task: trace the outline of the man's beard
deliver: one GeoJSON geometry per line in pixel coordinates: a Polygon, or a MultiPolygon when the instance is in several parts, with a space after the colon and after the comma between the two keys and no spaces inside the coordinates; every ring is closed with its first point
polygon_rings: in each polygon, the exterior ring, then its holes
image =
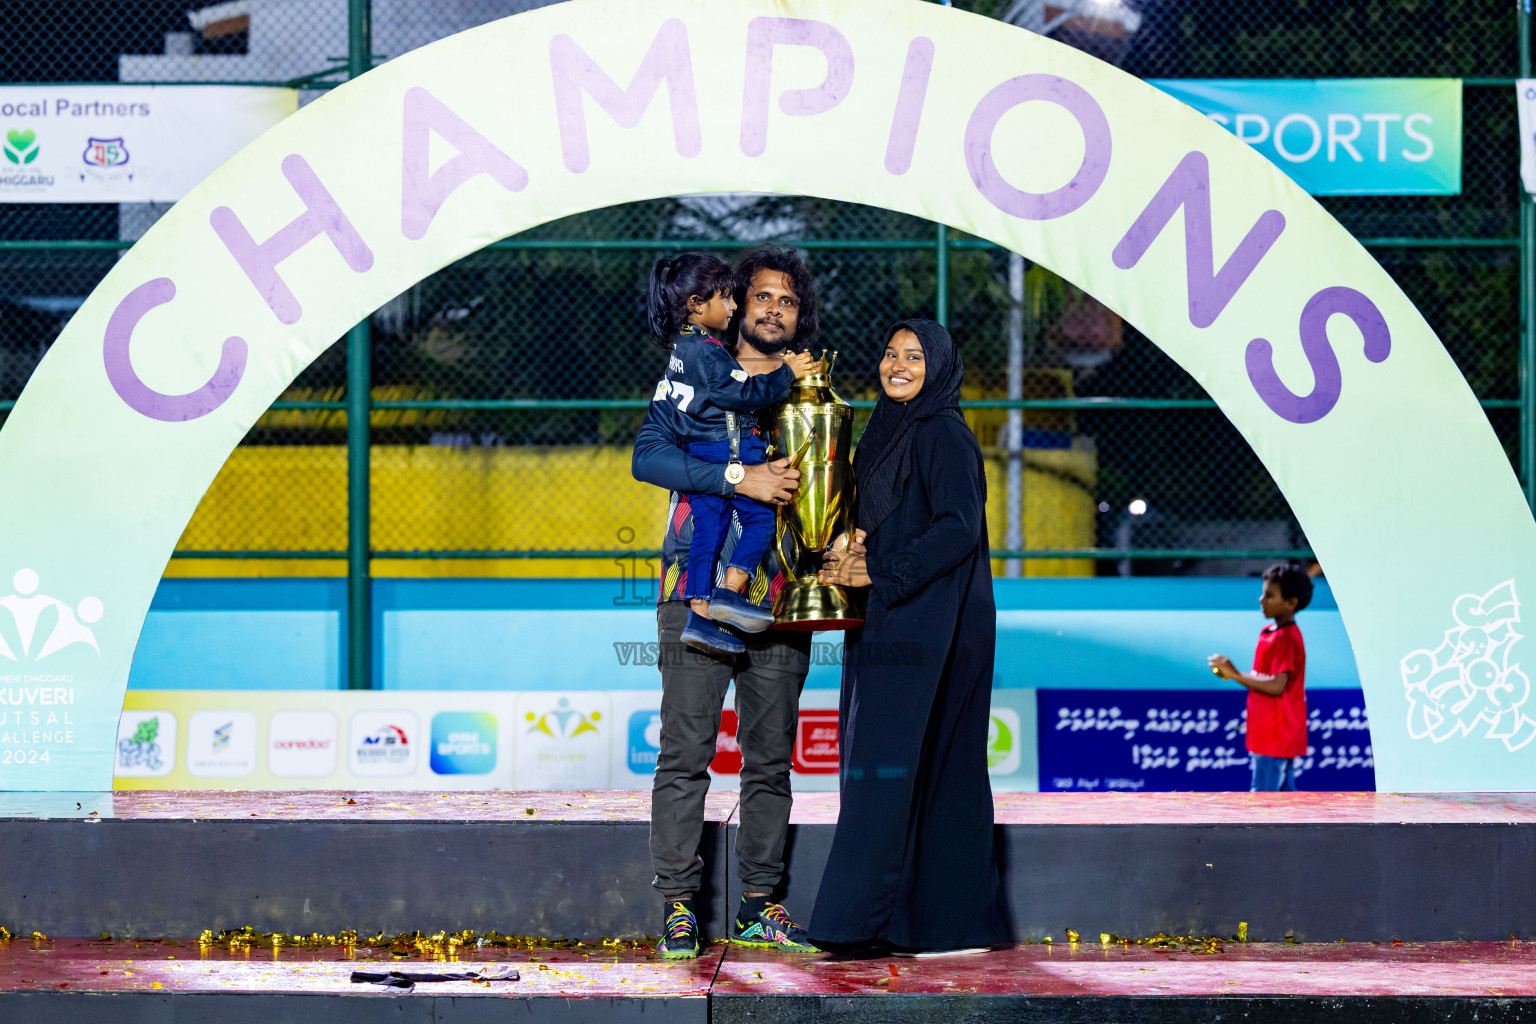
{"type": "Polygon", "coordinates": [[[783,333],[776,339],[765,338],[758,334],[755,324],[751,324],[744,321],[739,326],[739,337],[761,353],[767,355],[773,355],[788,349],[793,341],[793,335],[787,332],[783,333]]]}

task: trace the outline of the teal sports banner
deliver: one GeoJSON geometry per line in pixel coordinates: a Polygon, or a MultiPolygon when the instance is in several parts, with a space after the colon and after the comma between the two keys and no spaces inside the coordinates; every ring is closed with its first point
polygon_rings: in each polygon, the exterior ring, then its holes
{"type": "Polygon", "coordinates": [[[1152,80],[1152,85],[1190,105],[1258,151],[1313,195],[1443,195],[1461,192],[1462,82],[1458,79],[1319,79],[1311,80],[1152,80]]]}
{"type": "MultiPolygon", "coordinates": [[[[808,195],[878,206],[952,226],[1050,267],[1134,324],[1191,374],[1246,439],[1284,493],[1325,568],[1346,627],[1367,703],[1378,786],[1389,791],[1536,790],[1536,701],[1531,701],[1524,604],[1536,590],[1536,521],[1479,401],[1423,316],[1363,246],[1274,163],[1184,103],[1089,55],[995,20],[915,0],[873,7],[864,0],[572,0],[490,23],[393,59],[288,116],[195,187],[116,262],[47,352],[0,432],[0,790],[101,790],[111,787],[114,755],[159,743],[144,721],[119,734],[126,682],[150,602],[177,541],[220,466],[292,380],[351,326],[428,275],[506,236],[587,210],[671,195],[744,191],[808,195]]],[[[518,663],[506,688],[561,665],[518,663]]],[[[837,346],[878,345],[877,337],[846,337],[837,346]]]]}

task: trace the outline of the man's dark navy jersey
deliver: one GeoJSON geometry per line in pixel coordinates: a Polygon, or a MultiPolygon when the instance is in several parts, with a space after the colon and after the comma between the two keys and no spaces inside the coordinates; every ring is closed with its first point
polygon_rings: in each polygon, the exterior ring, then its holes
{"type": "Polygon", "coordinates": [[[788,365],[766,374],[748,375],[723,344],[689,324],[673,341],[666,376],[658,384],[646,418],[655,418],[682,447],[695,442],[715,442],[728,439],[727,411],[735,413],[742,435],[751,434],[756,424],[754,412],[787,399],[794,376],[788,365]]]}

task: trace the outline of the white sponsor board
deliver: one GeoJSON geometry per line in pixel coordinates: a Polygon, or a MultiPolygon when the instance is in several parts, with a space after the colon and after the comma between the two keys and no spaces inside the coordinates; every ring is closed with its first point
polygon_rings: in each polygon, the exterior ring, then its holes
{"type": "Polygon", "coordinates": [[[125,710],[120,717],[116,750],[115,775],[119,778],[147,777],[162,778],[170,775],[176,767],[177,737],[178,724],[176,714],[167,710],[125,710]]]}
{"type": "Polygon", "coordinates": [[[416,714],[400,710],[370,710],[356,712],[351,718],[349,733],[349,767],[354,774],[366,777],[404,777],[413,774],[419,759],[417,755],[422,739],[416,714]]]}
{"type": "MultiPolygon", "coordinates": [[[[650,790],[660,742],[660,692],[653,690],[484,691],[129,691],[119,730],[117,789],[650,790]]],[[[1000,688],[994,692],[988,758],[992,787],[997,793],[1038,789],[1036,690],[1000,688]]],[[[796,792],[836,791],[838,785],[836,735],[838,690],[816,686],[802,692],[790,780],[796,792]]],[[[741,761],[732,688],[727,694],[711,775],[713,789],[739,790],[741,761]]]]}
{"type": "Polygon", "coordinates": [[[240,86],[69,85],[65,86],[18,85],[0,87],[0,203],[174,202],[252,140],[297,109],[297,92],[293,89],[240,86]]]}
{"type": "Polygon", "coordinates": [[[268,726],[267,767],[272,775],[285,778],[320,778],[329,776],[336,770],[339,739],[338,717],[334,712],[323,710],[281,711],[272,714],[268,726]]]}
{"type": "Polygon", "coordinates": [[[186,759],[188,769],[193,775],[208,778],[236,778],[250,775],[255,769],[257,761],[257,718],[252,712],[245,711],[205,710],[192,713],[188,722],[186,759]]]}

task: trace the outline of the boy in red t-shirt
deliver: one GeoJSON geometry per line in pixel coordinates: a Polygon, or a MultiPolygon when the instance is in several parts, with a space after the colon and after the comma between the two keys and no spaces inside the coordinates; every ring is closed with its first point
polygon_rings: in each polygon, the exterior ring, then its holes
{"type": "Polygon", "coordinates": [[[1305,650],[1301,632],[1293,617],[1310,603],[1313,592],[1312,580],[1301,566],[1293,563],[1273,565],[1263,573],[1260,611],[1275,623],[1261,630],[1250,674],[1240,673],[1225,655],[1211,655],[1207,661],[1215,674],[1247,686],[1247,748],[1252,756],[1252,791],[1295,791],[1295,758],[1305,754],[1307,747],[1307,713],[1304,687],[1305,650]]]}

